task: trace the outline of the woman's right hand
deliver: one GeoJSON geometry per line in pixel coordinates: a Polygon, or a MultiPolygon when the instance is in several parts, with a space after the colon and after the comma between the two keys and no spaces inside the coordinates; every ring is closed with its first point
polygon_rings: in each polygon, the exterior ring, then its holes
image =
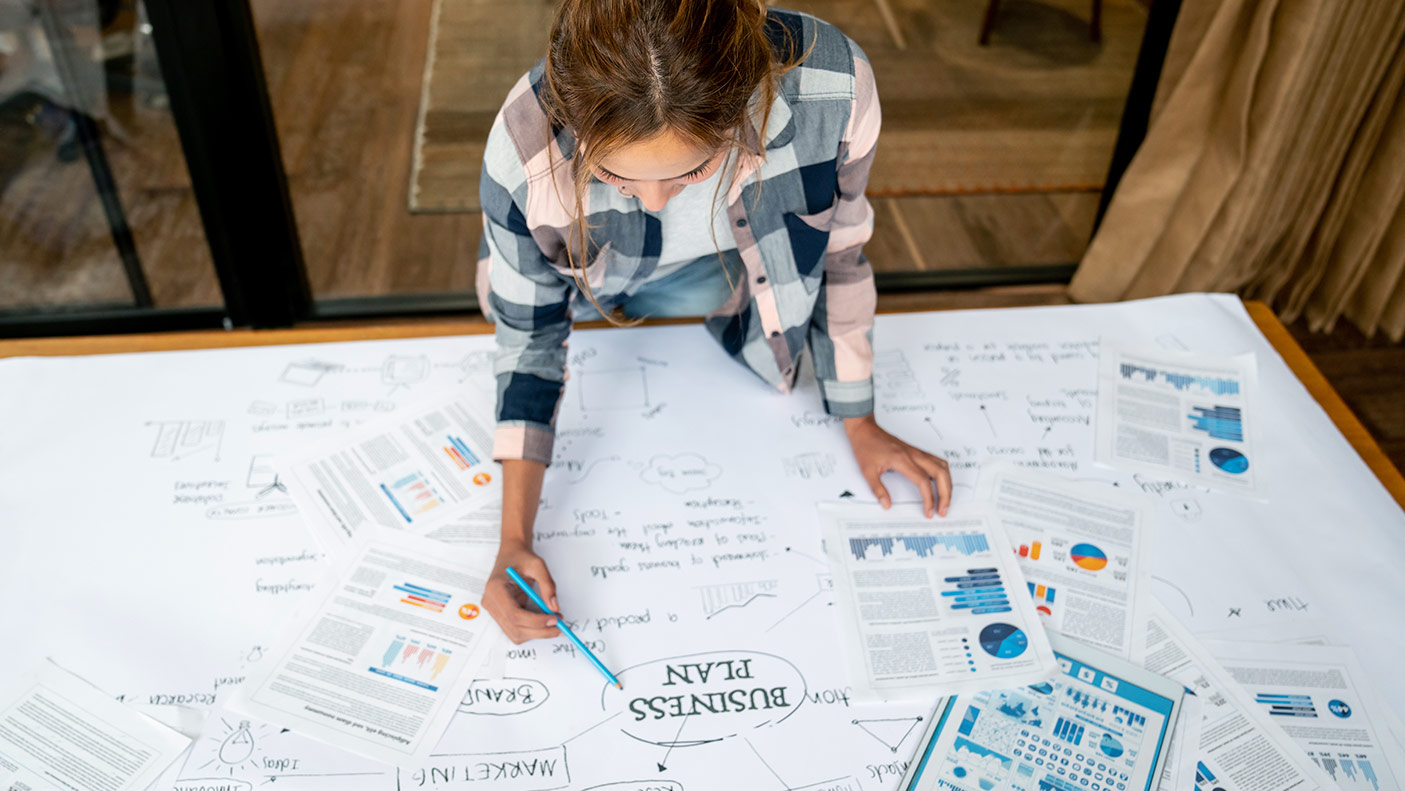
{"type": "Polygon", "coordinates": [[[525,543],[504,540],[501,544],[495,565],[486,584],[482,601],[486,610],[492,615],[509,639],[518,644],[534,639],[559,637],[561,632],[556,628],[557,615],[550,613],[541,613],[505,572],[509,565],[534,587],[553,612],[559,612],[554,583],[544,561],[525,543]]]}

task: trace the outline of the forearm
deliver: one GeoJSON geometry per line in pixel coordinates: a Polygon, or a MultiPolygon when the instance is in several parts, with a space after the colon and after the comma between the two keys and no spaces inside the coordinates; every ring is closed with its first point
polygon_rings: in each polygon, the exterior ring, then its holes
{"type": "Polygon", "coordinates": [[[502,461],[503,475],[503,499],[501,533],[502,544],[519,546],[530,549],[532,545],[533,529],[540,498],[546,465],[538,462],[519,459],[506,459],[502,461]]]}

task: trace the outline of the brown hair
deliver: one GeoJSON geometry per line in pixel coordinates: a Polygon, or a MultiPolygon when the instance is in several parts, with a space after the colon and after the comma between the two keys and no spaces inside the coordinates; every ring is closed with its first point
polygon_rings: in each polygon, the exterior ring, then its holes
{"type": "Polygon", "coordinates": [[[544,107],[553,126],[571,129],[577,142],[572,158],[575,199],[572,228],[566,241],[567,259],[577,285],[601,314],[614,323],[621,323],[600,308],[573,248],[578,237],[580,258],[590,257],[588,229],[581,200],[596,165],[624,146],[651,139],[668,129],[703,150],[741,150],[764,157],[764,146],[758,139],[752,151],[745,124],[757,94],[763,134],[780,76],[804,56],[777,57],[766,34],[767,12],[763,0],[562,0],[554,18],[545,65],[544,107]]]}

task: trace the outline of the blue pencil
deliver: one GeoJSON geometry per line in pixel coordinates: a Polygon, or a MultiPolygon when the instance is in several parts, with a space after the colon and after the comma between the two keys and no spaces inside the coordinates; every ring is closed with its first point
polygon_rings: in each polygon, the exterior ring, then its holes
{"type": "Polygon", "coordinates": [[[530,585],[512,567],[506,567],[506,572],[518,587],[525,592],[535,605],[543,611],[557,616],[557,626],[566,636],[572,640],[575,644],[603,675],[617,688],[622,690],[622,683],[616,678],[584,643],[579,637],[575,635],[561,618],[560,614],[553,612],[530,585]]]}

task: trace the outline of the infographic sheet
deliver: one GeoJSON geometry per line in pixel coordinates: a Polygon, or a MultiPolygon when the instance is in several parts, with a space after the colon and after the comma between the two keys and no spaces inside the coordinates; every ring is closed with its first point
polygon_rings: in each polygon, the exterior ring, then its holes
{"type": "Polygon", "coordinates": [[[954,696],[943,707],[903,786],[904,791],[992,791],[1154,791],[1166,762],[1183,692],[1181,687],[1113,656],[1056,639],[1055,653],[1060,671],[1052,680],[1031,686],[954,696]]]}
{"type": "Polygon", "coordinates": [[[1335,787],[1321,769],[1260,709],[1246,691],[1183,626],[1158,603],[1153,603],[1147,614],[1148,625],[1143,650],[1135,657],[1146,669],[1175,680],[1196,693],[1200,699],[1203,719],[1197,766],[1197,788],[1222,789],[1226,791],[1329,791],[1335,787]]]}
{"type": "Polygon", "coordinates": [[[1243,642],[1208,641],[1205,646],[1269,717],[1281,727],[1333,781],[1343,791],[1380,791],[1405,787],[1405,758],[1391,733],[1382,700],[1366,678],[1352,650],[1344,647],[1243,642]]]}
{"type": "Polygon", "coordinates": [[[322,598],[316,607],[293,621],[272,651],[272,658],[236,692],[233,707],[346,749],[389,762],[427,757],[466,693],[486,653],[501,633],[481,604],[484,579],[494,557],[490,550],[451,549],[428,539],[382,528],[368,530],[347,551],[345,561],[321,584],[322,598]]]}
{"type": "Polygon", "coordinates": [[[303,448],[275,462],[277,467],[287,471],[289,491],[314,533],[329,552],[344,546],[370,525],[458,539],[470,536],[487,538],[485,526],[497,512],[502,493],[497,464],[492,463],[492,396],[467,386],[450,397],[415,404],[303,448]]]}
{"type": "Polygon", "coordinates": [[[1003,532],[988,515],[957,504],[945,518],[926,519],[917,504],[899,504],[888,510],[876,505],[830,503],[819,506],[826,550],[834,576],[844,649],[856,695],[881,699],[899,699],[952,694],[1033,683],[1049,678],[1055,669],[1053,656],[1003,532]]]}
{"type": "Polygon", "coordinates": [[[1149,594],[1150,502],[1145,498],[1102,483],[1073,481],[1058,475],[1021,469],[1007,464],[996,463],[983,466],[977,499],[990,503],[1016,554],[1037,612],[1047,627],[1066,636],[1128,659],[1134,647],[1138,609],[1149,594]]]}
{"type": "Polygon", "coordinates": [[[1159,475],[1222,491],[1256,493],[1260,467],[1255,435],[1258,430],[1257,367],[1253,354],[1229,357],[1128,348],[1106,337],[1100,347],[1097,416],[1097,461],[1130,471],[1159,475]]]}

